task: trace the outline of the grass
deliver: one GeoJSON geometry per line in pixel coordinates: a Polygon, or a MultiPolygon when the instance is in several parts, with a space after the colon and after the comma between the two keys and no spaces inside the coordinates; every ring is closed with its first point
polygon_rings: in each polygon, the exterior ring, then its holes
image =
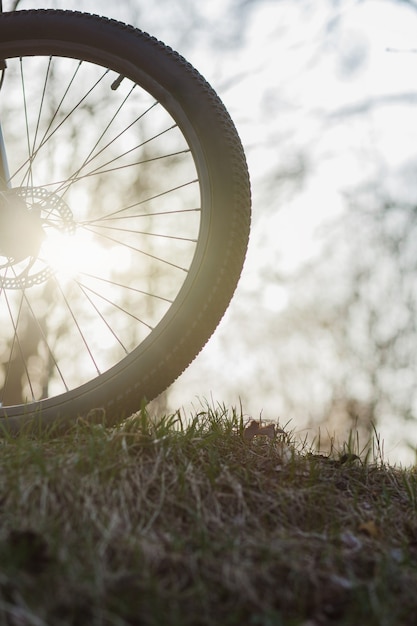
{"type": "Polygon", "coordinates": [[[417,471],[386,466],[379,453],[358,459],[359,445],[353,435],[342,450],[323,455],[295,442],[292,433],[279,433],[274,440],[259,436],[248,442],[243,438],[244,422],[240,414],[220,407],[200,412],[186,427],[178,414],[153,421],[144,408],[137,416],[111,429],[81,423],[64,436],[56,437],[53,432],[36,437],[28,433],[3,439],[0,449],[0,623],[14,626],[125,625],[191,626],[216,625],[290,626],[414,624],[417,607],[417,471]]]}

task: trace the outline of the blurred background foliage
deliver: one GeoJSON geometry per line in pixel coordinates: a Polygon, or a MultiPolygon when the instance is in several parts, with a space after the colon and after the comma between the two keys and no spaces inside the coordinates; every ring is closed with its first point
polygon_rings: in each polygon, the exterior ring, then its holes
{"type": "Polygon", "coordinates": [[[238,291],[215,336],[184,375],[153,405],[159,411],[187,410],[205,400],[243,406],[244,413],[290,423],[298,431],[316,436],[318,427],[330,436],[357,427],[367,435],[375,425],[384,440],[387,459],[406,463],[414,460],[417,430],[416,348],[417,270],[417,191],[416,187],[417,147],[415,74],[417,67],[417,2],[408,0],[205,0],[196,3],[191,0],[125,0],[120,3],[103,0],[56,0],[4,0],[5,10],[58,7],[98,13],[133,24],[171,45],[195,65],[219,93],[235,121],[246,151],[253,186],[253,229],[247,261],[238,291]]]}

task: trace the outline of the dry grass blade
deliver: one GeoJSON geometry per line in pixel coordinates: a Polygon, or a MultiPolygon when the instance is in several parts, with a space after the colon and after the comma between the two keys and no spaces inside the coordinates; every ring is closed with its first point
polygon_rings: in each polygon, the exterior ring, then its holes
{"type": "Polygon", "coordinates": [[[359,459],[354,450],[328,458],[297,447],[291,435],[275,428],[246,437],[242,416],[221,407],[204,410],[185,425],[178,414],[155,421],[145,411],[113,429],[82,422],[64,437],[22,435],[4,440],[0,450],[0,499],[1,505],[0,546],[0,624],[23,625],[158,625],[311,624],[413,624],[417,603],[414,591],[417,581],[417,477],[414,470],[403,470],[359,459]]]}

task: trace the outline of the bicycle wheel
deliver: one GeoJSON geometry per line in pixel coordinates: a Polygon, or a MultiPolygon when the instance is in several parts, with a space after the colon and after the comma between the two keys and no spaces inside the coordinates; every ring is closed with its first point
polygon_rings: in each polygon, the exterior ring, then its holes
{"type": "Polygon", "coordinates": [[[2,424],[12,429],[35,417],[43,422],[73,419],[97,407],[105,408],[107,421],[130,415],[169,386],[192,361],[213,332],[229,304],[241,272],[248,242],[250,215],[249,177],[240,140],[225,108],[209,85],[182,57],[144,32],[114,21],[76,12],[37,9],[0,15],[0,56],[6,63],[0,101],[0,115],[8,160],[9,178],[1,193],[0,222],[0,392],[2,424]]]}

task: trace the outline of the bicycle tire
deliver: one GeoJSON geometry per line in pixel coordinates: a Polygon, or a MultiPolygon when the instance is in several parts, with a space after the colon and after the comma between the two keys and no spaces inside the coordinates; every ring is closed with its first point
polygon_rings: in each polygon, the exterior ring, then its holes
{"type": "MultiPolygon", "coordinates": [[[[55,130],[61,110],[55,116],[42,141],[37,138],[46,106],[51,75],[59,86],[62,69],[53,71],[50,59],[60,67],[73,61],[92,74],[98,68],[111,73],[111,91],[117,94],[120,86],[127,82],[133,93],[152,98],[161,116],[167,113],[173,120],[173,133],[180,132],[187,145],[184,152],[193,164],[183,165],[179,154],[169,154],[171,166],[164,164],[162,179],[194,167],[198,178],[188,188],[198,184],[199,222],[189,264],[183,281],[158,320],[142,338],[117,361],[97,370],[90,379],[66,385],[64,390],[36,397],[30,377],[30,363],[22,364],[32,392],[18,404],[4,402],[0,410],[0,426],[14,431],[30,421],[43,424],[54,422],[68,423],[98,407],[105,409],[107,423],[129,416],[172,384],[201,350],[217,326],[229,304],[240,276],[247,248],[250,224],[250,184],[243,148],[230,116],[214,91],[196,70],[177,53],[146,33],[116,21],[79,12],[55,10],[31,10],[1,14],[0,19],[0,58],[6,60],[5,84],[0,95],[3,101],[14,64],[33,63],[49,64],[43,80],[28,82],[37,95],[39,104],[31,134],[27,132],[29,156],[23,183],[11,182],[13,201],[24,205],[25,216],[20,229],[41,222],[42,232],[59,230],[70,237],[74,228],[93,231],[93,237],[102,236],[104,219],[78,220],[66,199],[77,183],[90,184],[94,176],[75,172],[65,188],[62,181],[34,184],[36,160],[41,159],[43,173],[62,159],[66,168],[73,163],[66,134],[52,158],[38,155],[47,152],[46,144],[57,140],[68,118],[55,130]]],[[[3,389],[12,379],[10,362],[17,351],[24,362],[23,340],[18,337],[18,329],[24,326],[22,307],[40,337],[39,341],[50,370],[59,369],[61,353],[46,337],[46,313],[35,315],[36,303],[31,294],[52,282],[56,301],[64,290],[53,270],[37,270],[39,247],[15,248],[9,253],[4,239],[0,301],[0,307],[10,309],[15,298],[14,312],[7,311],[14,336],[3,350],[3,389]]],[[[95,279],[106,283],[106,290],[99,294],[97,288],[79,281],[75,288],[85,296],[83,304],[74,304],[68,290],[58,306],[49,305],[49,319],[65,308],[66,321],[73,334],[66,335],[55,321],[54,341],[72,347],[73,339],[87,345],[85,361],[96,361],[88,346],[95,324],[109,327],[117,317],[115,309],[122,311],[134,287],[123,283],[123,297],[109,305],[108,289],[120,289],[111,273],[95,279]],[[89,312],[88,323],[77,319],[87,308],[89,312]],[[98,320],[91,320],[95,309],[98,320]],[[79,330],[84,323],[87,330],[79,330]]],[[[144,252],[136,242],[137,224],[134,228],[126,229],[124,248],[117,249],[118,235],[105,236],[109,259],[114,248],[128,255],[127,268],[137,263],[137,252],[147,259],[165,262],[162,253],[144,252]]],[[[148,179],[160,185],[147,203],[157,203],[157,196],[181,194],[174,212],[163,208],[171,222],[176,218],[188,234],[186,225],[181,202],[188,200],[187,191],[172,188],[166,193],[157,174],[151,174],[148,179]]],[[[83,134],[87,135],[106,112],[102,98],[93,102],[99,111],[94,118],[86,103],[78,104],[83,121],[83,134]]],[[[108,178],[125,175],[122,166],[116,173],[105,160],[94,174],[101,182],[107,166],[108,178]]],[[[175,245],[191,246],[191,236],[174,235],[175,245]]],[[[139,216],[122,207],[117,217],[129,218],[132,224],[139,216]]],[[[99,202],[114,202],[110,182],[99,202]]],[[[26,127],[31,113],[31,99],[24,93],[26,127]]],[[[119,339],[126,327],[122,325],[114,334],[115,341],[128,344],[131,337],[119,339]]],[[[157,160],[168,159],[151,153],[146,166],[150,169],[157,160]]],[[[116,216],[107,209],[105,216],[112,229],[116,216]]],[[[2,112],[1,119],[5,136],[8,128],[7,116],[2,112]]],[[[153,233],[153,240],[163,237],[166,246],[170,235],[153,233]]],[[[169,292],[168,268],[161,271],[169,292]]],[[[155,310],[159,307],[138,304],[139,309],[155,310]]],[[[132,325],[136,324],[134,311],[128,310],[132,325]]],[[[156,209],[149,220],[158,221],[156,209]]],[[[101,355],[100,339],[97,334],[98,351],[101,355]]],[[[147,178],[140,190],[150,184],[147,178]]],[[[157,282],[147,277],[148,284],[157,282]]],[[[110,99],[108,86],[105,96],[110,99]]],[[[124,168],[133,169],[129,162],[124,168]]]]}

